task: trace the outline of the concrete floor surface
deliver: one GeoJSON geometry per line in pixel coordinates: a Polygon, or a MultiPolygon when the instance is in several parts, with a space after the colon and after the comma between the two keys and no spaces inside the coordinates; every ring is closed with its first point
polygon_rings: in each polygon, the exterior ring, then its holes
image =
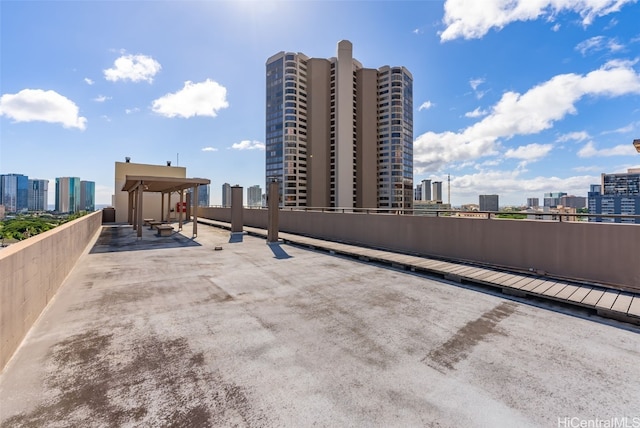
{"type": "Polygon", "coordinates": [[[547,310],[407,273],[283,244],[267,245],[264,240],[246,235],[230,237],[229,232],[201,225],[194,240],[178,234],[168,238],[156,237],[146,229],[142,240],[136,240],[129,226],[107,227],[80,260],[0,377],[0,423],[1,427],[126,426],[462,426],[558,426],[560,421],[624,418],[640,427],[640,337],[639,333],[547,310]]]}

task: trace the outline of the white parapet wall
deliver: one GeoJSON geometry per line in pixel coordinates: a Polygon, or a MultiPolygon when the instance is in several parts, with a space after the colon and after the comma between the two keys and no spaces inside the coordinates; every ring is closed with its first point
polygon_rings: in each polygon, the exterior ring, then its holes
{"type": "Polygon", "coordinates": [[[41,313],[54,296],[82,253],[101,228],[102,211],[97,211],[43,233],[0,250],[0,372],[7,363],[41,313]]]}

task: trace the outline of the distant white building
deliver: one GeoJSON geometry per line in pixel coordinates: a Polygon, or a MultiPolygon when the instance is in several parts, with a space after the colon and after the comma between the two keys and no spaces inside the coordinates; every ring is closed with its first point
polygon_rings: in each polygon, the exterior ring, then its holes
{"type": "Polygon", "coordinates": [[[258,185],[254,185],[247,188],[247,203],[249,207],[262,207],[262,188],[258,185]]]}
{"type": "Polygon", "coordinates": [[[228,183],[224,183],[222,186],[222,206],[225,207],[231,207],[231,185],[228,183]]]}

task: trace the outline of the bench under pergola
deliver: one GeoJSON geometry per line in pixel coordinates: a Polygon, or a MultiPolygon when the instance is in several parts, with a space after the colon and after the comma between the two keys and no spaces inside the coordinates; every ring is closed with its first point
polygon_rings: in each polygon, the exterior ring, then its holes
{"type": "MultiPolygon", "coordinates": [[[[171,205],[171,194],[178,191],[180,195],[180,207],[184,202],[184,190],[192,188],[193,220],[193,237],[197,236],[197,214],[198,186],[210,184],[210,180],[201,178],[183,178],[151,176],[137,176],[127,175],[122,190],[128,192],[128,222],[133,225],[134,230],[137,230],[137,237],[142,238],[143,212],[143,198],[142,196],[144,192],[153,192],[161,194],[161,211],[160,220],[164,221],[164,195],[168,194],[167,215],[167,220],[169,217],[169,212],[171,205]]],[[[182,209],[178,209],[179,228],[182,228],[183,217],[182,209]]]]}

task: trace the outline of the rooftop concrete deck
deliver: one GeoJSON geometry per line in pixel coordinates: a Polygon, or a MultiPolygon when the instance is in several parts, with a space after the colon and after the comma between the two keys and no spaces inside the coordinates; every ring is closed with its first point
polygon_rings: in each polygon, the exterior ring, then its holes
{"type": "Polygon", "coordinates": [[[140,241],[128,226],[106,227],[83,256],[0,376],[0,426],[120,426],[125,425],[232,426],[558,426],[559,418],[640,418],[640,336],[634,331],[563,314],[386,267],[378,266],[285,244],[267,245],[264,239],[201,226],[194,240],[177,233],[162,238],[146,228],[140,241]]]}

